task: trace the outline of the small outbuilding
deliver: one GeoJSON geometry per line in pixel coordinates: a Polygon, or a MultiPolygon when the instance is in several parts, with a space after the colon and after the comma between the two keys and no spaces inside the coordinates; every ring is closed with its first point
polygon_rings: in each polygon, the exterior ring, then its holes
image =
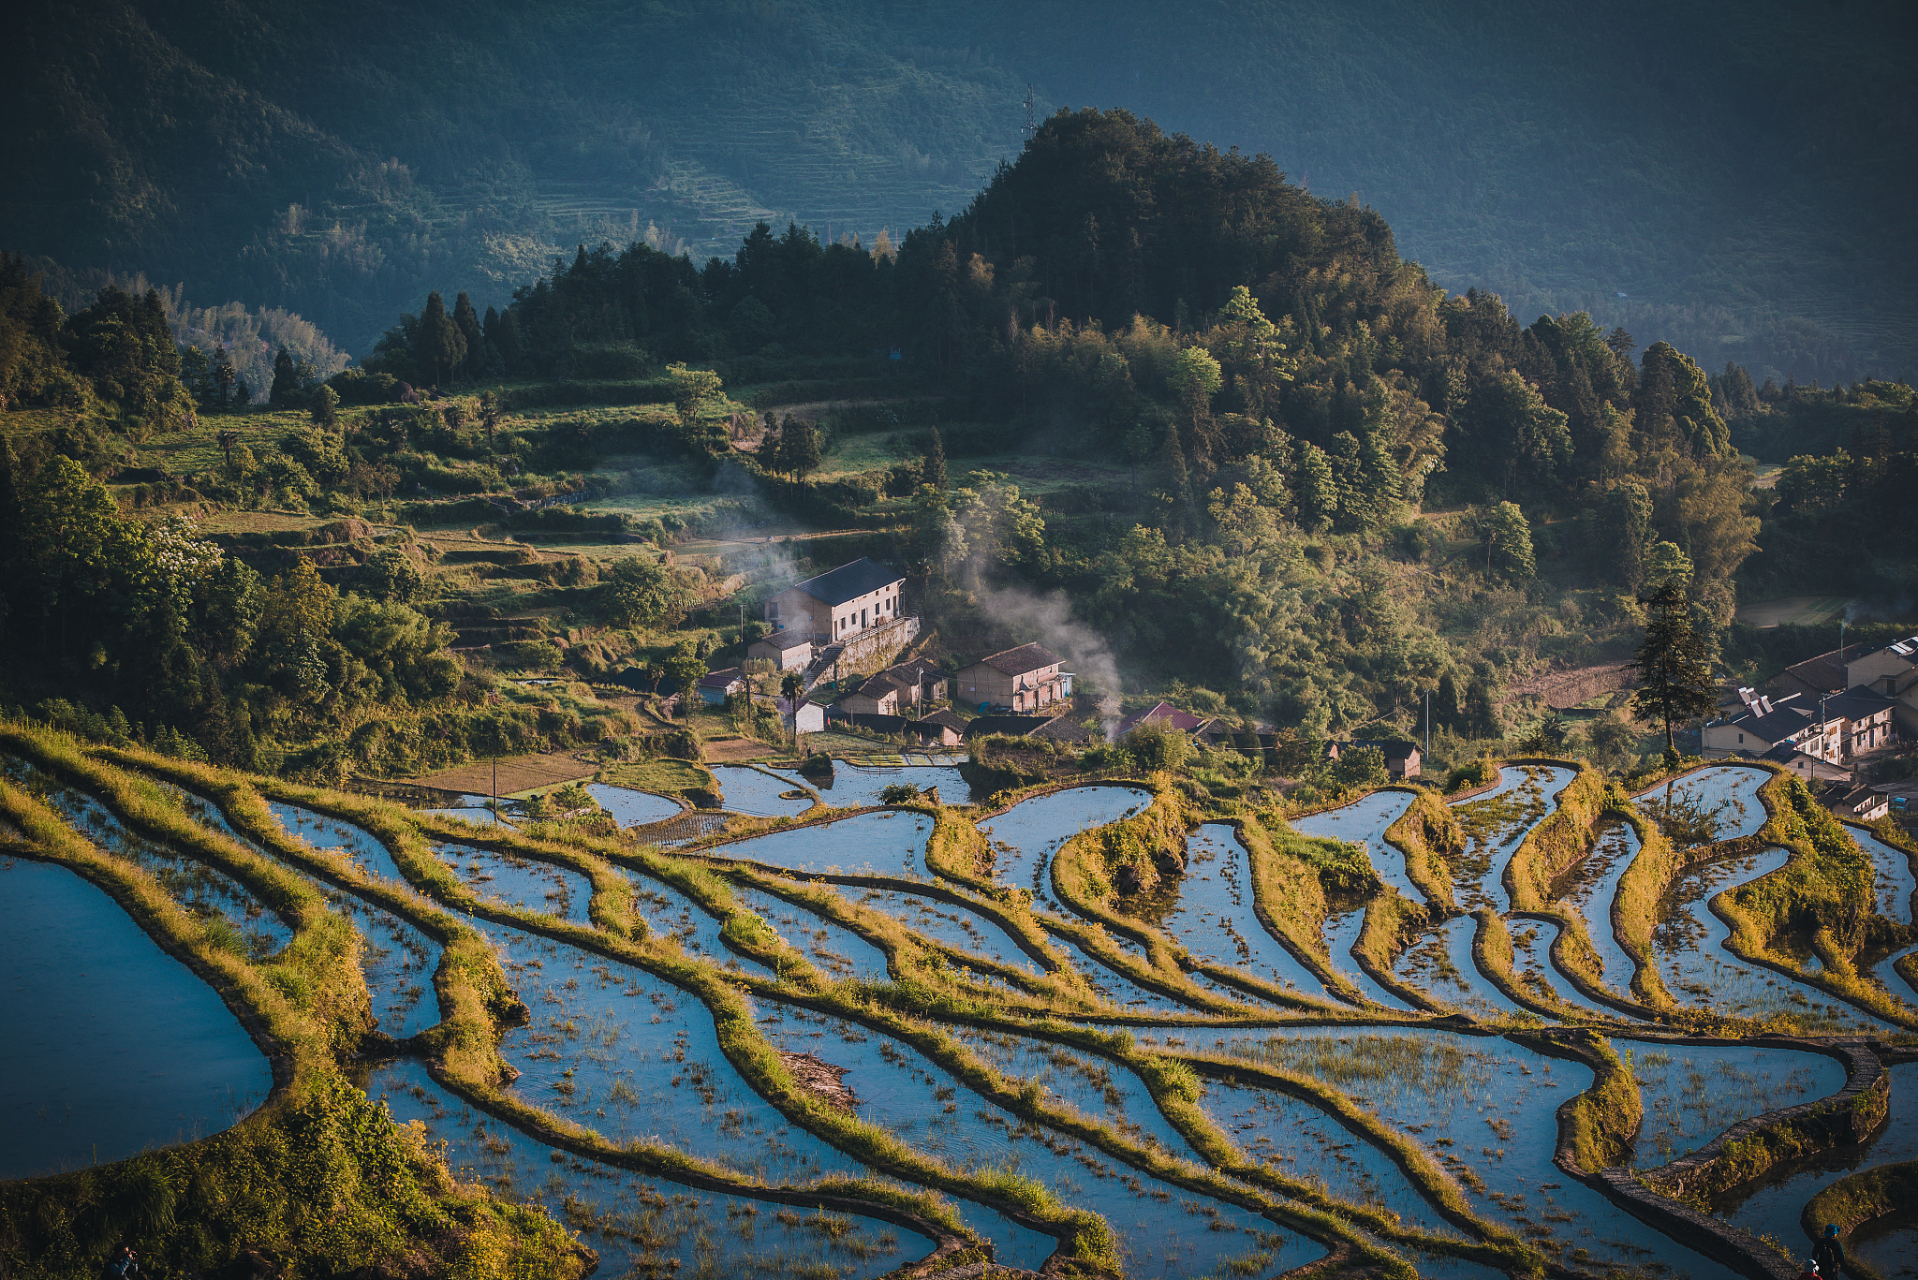
{"type": "Polygon", "coordinates": [[[739,668],[727,668],[711,672],[698,682],[699,695],[705,704],[713,706],[724,705],[730,697],[745,693],[749,686],[739,668]]]}
{"type": "Polygon", "coordinates": [[[815,650],[811,637],[788,629],[782,629],[751,643],[746,651],[749,658],[772,661],[780,672],[802,670],[812,661],[815,650]]]}

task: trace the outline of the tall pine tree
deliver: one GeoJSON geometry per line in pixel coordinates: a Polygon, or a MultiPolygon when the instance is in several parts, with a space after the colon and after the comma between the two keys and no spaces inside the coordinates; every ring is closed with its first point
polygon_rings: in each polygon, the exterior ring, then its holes
{"type": "Polygon", "coordinates": [[[1634,710],[1641,715],[1655,714],[1663,720],[1667,740],[1666,755],[1668,762],[1677,760],[1674,725],[1688,718],[1712,712],[1716,706],[1715,688],[1709,665],[1709,644],[1694,622],[1690,600],[1677,579],[1668,579],[1643,603],[1647,609],[1646,635],[1631,666],[1638,680],[1633,698],[1634,710]]]}

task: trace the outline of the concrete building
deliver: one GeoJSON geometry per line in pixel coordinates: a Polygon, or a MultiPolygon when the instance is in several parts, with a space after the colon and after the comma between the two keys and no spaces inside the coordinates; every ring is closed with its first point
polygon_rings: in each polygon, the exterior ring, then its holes
{"type": "Polygon", "coordinates": [[[1859,655],[1846,663],[1846,687],[1850,691],[1860,686],[1894,701],[1894,718],[1907,736],[1918,736],[1918,634],[1859,655]]]}
{"type": "Polygon", "coordinates": [[[788,732],[807,733],[822,733],[827,727],[827,708],[820,704],[812,702],[802,696],[799,700],[796,716],[791,701],[783,697],[776,699],[782,723],[788,732]]]}
{"type": "Polygon", "coordinates": [[[1004,709],[1017,713],[1030,713],[1072,697],[1072,673],[1061,672],[1061,659],[1041,645],[1034,643],[993,654],[959,671],[954,680],[953,700],[979,706],[1004,709]]]}
{"type": "Polygon", "coordinates": [[[804,637],[818,647],[844,641],[860,632],[899,620],[899,593],[904,581],[904,575],[864,557],[785,589],[765,603],[765,617],[777,633],[790,633],[791,638],[804,637]]]}
{"type": "Polygon", "coordinates": [[[790,630],[781,630],[754,642],[747,647],[748,658],[771,660],[779,671],[803,670],[811,662],[815,652],[815,647],[810,637],[790,630]]]}
{"type": "MultiPolygon", "coordinates": [[[[1744,706],[1735,713],[1705,723],[1701,742],[1707,755],[1720,754],[1765,757],[1784,748],[1832,766],[1842,766],[1861,754],[1879,749],[1890,742],[1895,705],[1890,698],[1861,686],[1842,693],[1817,696],[1797,692],[1774,700],[1749,688],[1739,690],[1744,706]]],[[[1788,767],[1810,776],[1815,773],[1788,762],[1788,767]]]]}
{"type": "Polygon", "coordinates": [[[1834,785],[1819,796],[1819,801],[1837,817],[1860,823],[1869,823],[1887,815],[1890,811],[1889,796],[1876,792],[1865,784],[1834,785]]]}

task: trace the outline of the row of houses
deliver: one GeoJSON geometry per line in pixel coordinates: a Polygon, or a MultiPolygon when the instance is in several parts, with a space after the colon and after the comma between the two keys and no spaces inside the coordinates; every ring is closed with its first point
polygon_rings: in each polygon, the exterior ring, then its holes
{"type": "MultiPolygon", "coordinates": [[[[908,621],[900,606],[904,574],[864,557],[791,586],[765,602],[764,617],[773,631],[748,646],[748,657],[771,661],[779,671],[806,671],[809,685],[827,676],[832,660],[871,637],[917,635],[916,626],[903,633],[897,624],[908,621]]],[[[930,663],[918,661],[887,667],[870,676],[840,704],[852,714],[893,715],[924,703],[948,699],[990,711],[1028,714],[1072,700],[1073,673],[1062,671],[1062,660],[1040,644],[1026,644],[990,655],[957,671],[950,682],[930,663]]]]}
{"type": "Polygon", "coordinates": [[[1740,688],[1736,708],[1705,723],[1702,743],[1706,757],[1763,759],[1782,765],[1810,781],[1850,782],[1853,764],[1861,758],[1890,749],[1900,736],[1918,736],[1918,635],[1878,646],[1850,645],[1793,665],[1767,684],[1767,689],[1740,688]]]}

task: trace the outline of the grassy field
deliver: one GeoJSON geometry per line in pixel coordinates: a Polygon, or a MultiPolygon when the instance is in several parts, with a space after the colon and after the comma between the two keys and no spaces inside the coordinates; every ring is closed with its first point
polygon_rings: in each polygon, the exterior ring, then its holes
{"type": "Polygon", "coordinates": [[[1737,621],[1762,628],[1784,625],[1814,625],[1833,621],[1850,601],[1848,597],[1828,596],[1797,596],[1739,604],[1736,615],[1737,621]]]}
{"type": "Polygon", "coordinates": [[[657,759],[635,763],[612,765],[602,771],[601,780],[609,784],[636,790],[666,794],[678,794],[693,790],[711,789],[715,787],[714,779],[703,768],[688,762],[670,759],[657,759]]]}

